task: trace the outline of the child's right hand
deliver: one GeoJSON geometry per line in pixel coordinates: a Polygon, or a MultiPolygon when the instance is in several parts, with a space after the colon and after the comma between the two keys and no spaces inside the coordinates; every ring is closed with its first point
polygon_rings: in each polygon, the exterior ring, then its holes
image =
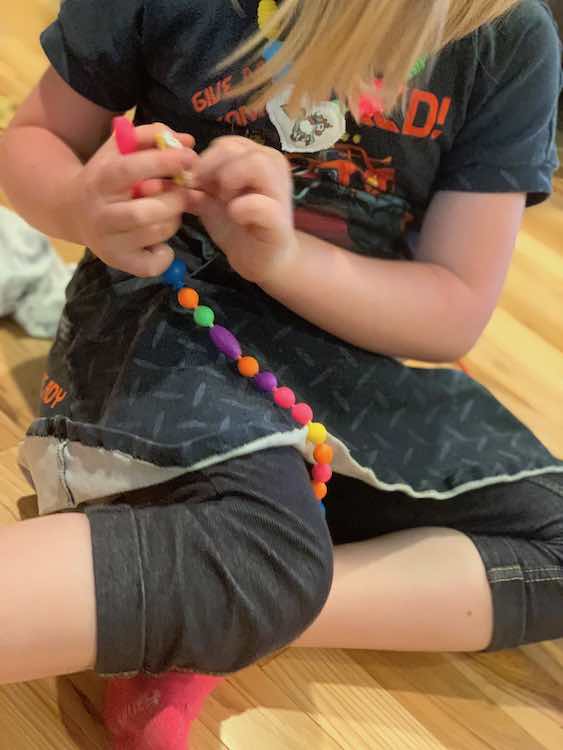
{"type": "Polygon", "coordinates": [[[186,148],[179,150],[159,150],[156,146],[155,136],[167,127],[161,124],[152,124],[135,128],[140,151],[126,156],[119,153],[114,137],[110,138],[94,155],[80,171],[69,187],[78,237],[107,265],[139,277],[157,276],[166,270],[174,258],[171,248],[165,244],[178,230],[185,210],[187,191],[173,182],[171,178],[191,168],[198,156],[192,149],[194,139],[186,134],[173,134],[186,148]],[[132,199],[132,188],[138,184],[140,197],[132,199]]]}

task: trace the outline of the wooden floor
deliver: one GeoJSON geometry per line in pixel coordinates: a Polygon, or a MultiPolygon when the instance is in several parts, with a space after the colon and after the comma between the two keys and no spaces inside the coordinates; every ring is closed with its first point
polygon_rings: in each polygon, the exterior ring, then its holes
{"type": "MultiPolygon", "coordinates": [[[[495,655],[468,656],[290,650],[227,681],[210,700],[192,735],[193,750],[447,750],[563,750],[563,645],[562,641],[495,655]]],[[[563,456],[563,184],[560,179],[553,201],[527,215],[509,281],[495,318],[467,361],[470,370],[542,438],[556,454],[563,456]]],[[[106,747],[99,719],[101,684],[92,674],[0,688],[0,750],[92,750],[106,747]]],[[[6,524],[34,513],[34,500],[16,468],[16,445],[31,418],[48,344],[27,338],[14,324],[0,324],[0,524],[6,524]]],[[[3,3],[0,33],[0,122],[10,103],[22,100],[44,66],[36,41],[38,30],[48,22],[58,4],[55,0],[20,0],[16,3],[3,3]]],[[[75,248],[62,247],[65,257],[76,257],[75,248]]]]}

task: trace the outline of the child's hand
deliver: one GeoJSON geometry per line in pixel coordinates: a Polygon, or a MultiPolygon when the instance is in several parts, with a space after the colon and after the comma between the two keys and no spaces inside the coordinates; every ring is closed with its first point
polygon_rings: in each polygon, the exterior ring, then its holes
{"type": "Polygon", "coordinates": [[[166,270],[173,260],[173,251],[165,244],[180,228],[182,214],[186,211],[188,191],[174,184],[171,178],[192,167],[198,156],[191,148],[194,142],[190,135],[174,134],[187,148],[180,150],[157,150],[155,136],[167,127],[161,124],[139,126],[136,130],[139,152],[124,156],[119,154],[114,137],[107,141],[79,172],[70,187],[78,232],[83,242],[107,265],[140,277],[157,276],[166,270]],[[137,186],[138,199],[132,200],[132,186],[137,186]]]}
{"type": "Polygon", "coordinates": [[[261,284],[284,272],[298,248],[293,221],[291,177],[286,159],[279,152],[256,144],[250,140],[240,137],[228,136],[216,140],[197,162],[192,174],[194,190],[190,194],[188,211],[199,216],[214,242],[224,251],[232,267],[247,280],[261,284]]]}

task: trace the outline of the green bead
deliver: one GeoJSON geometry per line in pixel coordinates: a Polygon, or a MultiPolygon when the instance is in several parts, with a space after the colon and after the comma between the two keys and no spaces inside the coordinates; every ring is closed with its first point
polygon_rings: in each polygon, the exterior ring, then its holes
{"type": "Polygon", "coordinates": [[[213,327],[214,323],[214,313],[212,309],[206,306],[198,306],[194,312],[194,319],[196,324],[200,326],[209,328],[213,327]]]}
{"type": "Polygon", "coordinates": [[[413,78],[421,73],[425,70],[427,64],[428,58],[427,56],[424,56],[418,59],[410,72],[410,78],[413,78]]]}

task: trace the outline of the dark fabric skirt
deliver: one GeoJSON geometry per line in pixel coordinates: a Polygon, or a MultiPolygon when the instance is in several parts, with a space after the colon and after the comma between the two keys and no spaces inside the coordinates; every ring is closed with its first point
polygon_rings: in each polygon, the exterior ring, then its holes
{"type": "MultiPolygon", "coordinates": [[[[157,279],[136,279],[108,268],[87,250],[67,293],[67,304],[49,360],[40,416],[29,428],[29,436],[50,437],[114,451],[164,467],[198,468],[239,454],[271,446],[293,444],[307,452],[304,429],[297,428],[289,413],[274,405],[271,394],[263,394],[214,348],[207,329],[195,325],[192,313],[180,307],[174,291],[157,279]]],[[[335,450],[335,471],[359,478],[382,489],[401,490],[414,497],[451,497],[472,488],[563,469],[563,464],[550,454],[535,437],[484,388],[461,372],[441,369],[414,369],[390,358],[369,353],[345,343],[302,319],[232,272],[222,254],[202,261],[202,255],[178,244],[176,253],[187,262],[190,276],[188,283],[199,291],[201,303],[214,309],[216,322],[230,329],[240,340],[244,353],[257,358],[262,370],[270,370],[314,410],[315,420],[325,423],[335,450]]]]}

